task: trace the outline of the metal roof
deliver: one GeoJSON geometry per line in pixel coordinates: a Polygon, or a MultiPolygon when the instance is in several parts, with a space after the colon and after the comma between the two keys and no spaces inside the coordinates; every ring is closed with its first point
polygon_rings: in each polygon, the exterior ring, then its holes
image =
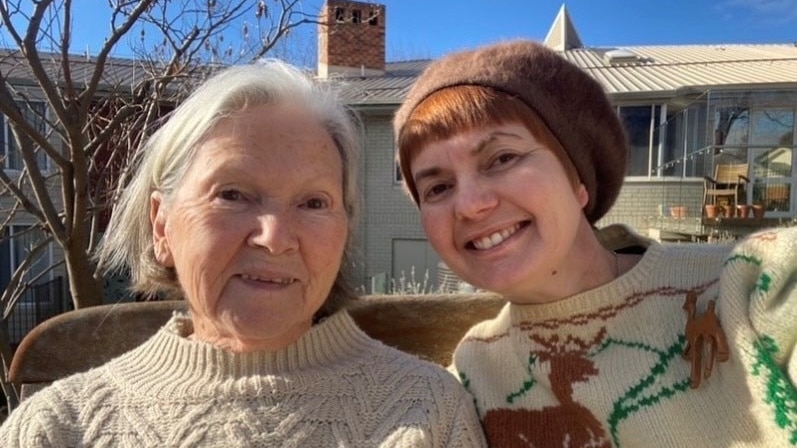
{"type": "MultiPolygon", "coordinates": [[[[132,91],[138,83],[154,78],[153,72],[163,71],[163,65],[156,61],[152,61],[114,57],[107,57],[98,87],[101,91],[132,91]]],[[[5,49],[0,48],[0,72],[9,83],[16,86],[37,85],[36,81],[30,66],[19,50],[5,49]]],[[[90,80],[94,73],[97,58],[92,56],[68,54],[71,79],[78,88],[84,87],[90,80]]],[[[59,83],[64,83],[64,70],[61,54],[41,51],[39,55],[43,69],[49,78],[59,83]]],[[[207,65],[198,67],[196,71],[186,70],[187,76],[195,76],[199,81],[207,72],[215,70],[217,66],[207,65]]],[[[180,89],[179,83],[173,83],[168,87],[168,92],[173,92],[180,89]]]]}
{"type": "MultiPolygon", "coordinates": [[[[712,89],[777,87],[784,88],[797,88],[797,44],[765,44],[751,45],[735,44],[731,45],[702,45],[644,46],[609,48],[576,48],[559,53],[567,59],[583,69],[601,83],[614,100],[637,98],[665,98],[691,92],[712,89]],[[624,55],[630,52],[636,59],[626,57],[612,63],[606,52],[622,49],[624,55]]],[[[378,76],[341,78],[344,100],[354,105],[400,104],[413,81],[431,60],[387,63],[385,75],[378,76]]]]}

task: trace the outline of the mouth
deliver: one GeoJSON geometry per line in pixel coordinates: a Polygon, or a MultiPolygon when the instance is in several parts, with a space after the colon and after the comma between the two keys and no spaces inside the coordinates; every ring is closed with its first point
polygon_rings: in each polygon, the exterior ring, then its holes
{"type": "Polygon", "coordinates": [[[531,221],[523,221],[506,228],[497,231],[485,236],[470,241],[466,244],[466,248],[478,250],[487,250],[499,245],[516,233],[522,228],[529,225],[531,221]]]}
{"type": "Polygon", "coordinates": [[[246,281],[279,285],[289,285],[295,283],[298,279],[287,277],[265,277],[249,274],[239,274],[238,277],[246,281]]]}

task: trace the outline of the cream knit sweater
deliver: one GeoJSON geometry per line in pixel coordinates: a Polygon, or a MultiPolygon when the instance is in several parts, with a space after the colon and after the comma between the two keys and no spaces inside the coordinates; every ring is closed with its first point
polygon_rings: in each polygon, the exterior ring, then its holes
{"type": "Polygon", "coordinates": [[[192,323],[186,316],[176,316],[146,343],[98,368],[61,380],[34,395],[15,410],[0,430],[0,447],[15,447],[453,447],[476,447],[485,444],[471,398],[448,372],[367,337],[343,311],[316,325],[297,342],[280,351],[237,354],[217,349],[210,345],[185,339],[192,323]]]}
{"type": "MultiPolygon", "coordinates": [[[[797,447],[797,348],[797,228],[760,232],[733,248],[716,245],[661,245],[650,243],[642,259],[631,271],[606,285],[551,304],[519,306],[508,304],[496,318],[472,328],[456,350],[453,368],[474,396],[490,445],[497,447],[797,447]],[[705,317],[709,299],[716,299],[716,316],[727,339],[729,360],[715,363],[710,378],[702,377],[697,389],[690,386],[691,363],[683,354],[690,340],[695,351],[708,346],[707,340],[690,339],[686,329],[689,313],[694,323],[705,317]],[[685,302],[690,290],[698,295],[694,313],[685,302]]],[[[706,350],[701,371],[706,371],[706,350]]]]}

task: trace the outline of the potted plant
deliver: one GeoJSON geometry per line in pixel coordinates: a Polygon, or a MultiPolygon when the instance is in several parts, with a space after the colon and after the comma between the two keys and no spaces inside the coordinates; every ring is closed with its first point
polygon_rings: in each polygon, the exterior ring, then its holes
{"type": "Polygon", "coordinates": [[[717,218],[718,214],[718,206],[714,204],[706,204],[704,207],[704,214],[706,218],[713,219],[717,218]]]}
{"type": "Polygon", "coordinates": [[[750,213],[750,206],[747,204],[741,204],[737,205],[737,216],[740,218],[748,218],[750,213]]]}
{"type": "Polygon", "coordinates": [[[682,219],[686,217],[686,207],[684,206],[679,206],[681,205],[677,206],[670,207],[670,211],[671,217],[678,219],[682,219]]]}
{"type": "Polygon", "coordinates": [[[753,217],[756,219],[761,219],[764,217],[765,213],[765,208],[763,204],[759,203],[755,203],[752,205],[753,217]]]}

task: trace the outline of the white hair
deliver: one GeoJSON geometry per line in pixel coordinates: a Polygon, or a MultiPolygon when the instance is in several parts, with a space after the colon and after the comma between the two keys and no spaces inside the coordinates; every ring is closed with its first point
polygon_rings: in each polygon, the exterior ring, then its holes
{"type": "MultiPolygon", "coordinates": [[[[342,161],[344,206],[349,219],[349,234],[342,266],[346,266],[351,255],[353,228],[358,219],[359,205],[356,179],[359,150],[358,130],[354,123],[355,117],[340,101],[331,84],[314,80],[293,66],[277,60],[264,60],[257,63],[227,68],[210,78],[200,86],[176,109],[168,120],[142,147],[136,158],[137,170],[116,204],[107,230],[98,250],[97,258],[103,272],[108,273],[130,268],[133,291],[149,295],[165,292],[171,295],[182,294],[174,269],[164,267],[155,260],[149,214],[151,193],[160,191],[166,199],[176,190],[203,140],[220,120],[248,107],[288,102],[304,105],[315,114],[335,143],[342,161]]],[[[333,288],[333,296],[348,295],[350,290],[342,272],[333,288]]]]}

